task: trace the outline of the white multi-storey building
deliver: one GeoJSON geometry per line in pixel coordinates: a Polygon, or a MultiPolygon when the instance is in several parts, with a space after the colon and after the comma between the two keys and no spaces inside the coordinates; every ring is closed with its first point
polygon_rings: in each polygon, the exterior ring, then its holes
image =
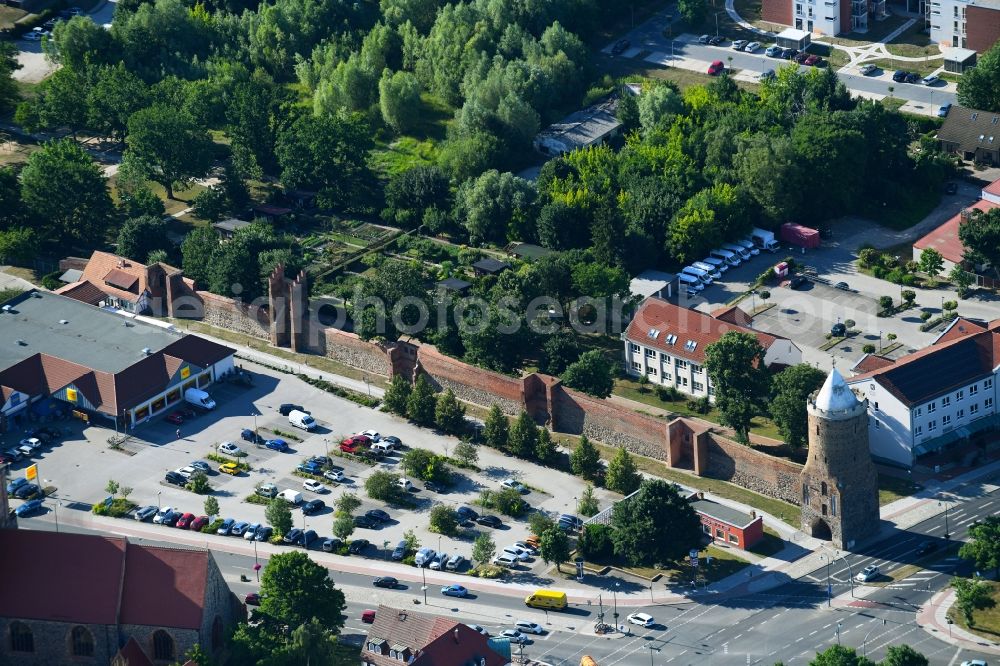
{"type": "Polygon", "coordinates": [[[869,440],[873,457],[910,468],[920,456],[937,452],[980,431],[1000,424],[997,407],[997,387],[1000,371],[1000,318],[987,325],[958,318],[929,347],[895,360],[873,355],[865,356],[853,369],[861,372],[848,380],[848,386],[869,400],[869,440]]]}
{"type": "Polygon", "coordinates": [[[990,48],[1000,35],[1000,0],[923,0],[926,22],[929,29],[931,41],[943,47],[967,48],[982,53],[990,48]]]}
{"type": "Polygon", "coordinates": [[[756,336],[766,351],[764,365],[793,365],[801,362],[801,350],[788,339],[750,329],[748,315],[737,307],[723,308],[709,315],[673,304],[659,298],[650,297],[643,302],[623,336],[624,344],[625,370],[632,376],[646,376],[651,383],[672,387],[695,397],[707,396],[714,402],[714,391],[704,364],[706,348],[729,331],[740,331],[756,336]]]}

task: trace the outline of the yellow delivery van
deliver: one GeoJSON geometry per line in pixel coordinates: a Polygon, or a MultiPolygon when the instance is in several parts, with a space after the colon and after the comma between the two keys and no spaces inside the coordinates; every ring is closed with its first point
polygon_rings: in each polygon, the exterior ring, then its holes
{"type": "Polygon", "coordinates": [[[567,596],[565,592],[553,590],[540,589],[525,598],[526,605],[530,607],[548,610],[562,610],[566,608],[567,604],[567,596]]]}

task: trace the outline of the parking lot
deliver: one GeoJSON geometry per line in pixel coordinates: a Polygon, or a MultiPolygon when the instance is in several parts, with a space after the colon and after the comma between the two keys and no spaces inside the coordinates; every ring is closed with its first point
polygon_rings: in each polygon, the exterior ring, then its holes
{"type": "MultiPolygon", "coordinates": [[[[399,437],[406,447],[418,446],[443,454],[451,451],[458,440],[416,427],[396,417],[337,398],[293,377],[277,374],[249,363],[243,363],[256,379],[252,388],[221,383],[207,387],[219,407],[178,426],[161,419],[141,427],[123,453],[109,448],[107,440],[115,431],[68,420],[57,424],[69,434],[36,457],[41,482],[56,489],[46,506],[58,501],[62,510],[85,510],[109,496],[104,487],[112,479],[133,489],[128,498],[140,506],[154,505],[202,515],[205,497],[164,481],[165,473],[206,458],[220,441],[236,441],[245,452],[252,471],[235,476],[218,473],[218,463],[209,461],[211,493],[219,502],[221,518],[265,524],[265,506],[243,502],[262,482],[302,492],[303,500],[322,499],[327,507],[309,517],[293,509],[294,527],[315,530],[321,538],[332,536],[333,503],[344,492],[356,492],[362,503],[355,516],[374,508],[387,511],[392,519],[374,529],[357,528],[350,539],[366,538],[373,544],[364,554],[374,557],[395,546],[411,528],[422,545],[470,557],[474,536],[480,531],[491,532],[498,550],[528,536],[527,522],[502,516],[504,527],[497,529],[476,526],[454,540],[428,531],[428,512],[433,505],[470,506],[481,514],[491,513],[472,503],[483,489],[499,490],[502,480],[514,477],[533,488],[523,497],[531,507],[556,514],[573,513],[584,483],[575,477],[511,458],[479,446],[479,471],[453,470],[457,483],[442,494],[430,492],[415,478],[410,495],[416,508],[388,507],[367,497],[363,482],[376,469],[400,470],[401,451],[393,453],[373,468],[362,462],[333,456],[333,461],[346,475],[345,483],[324,482],[328,490],[320,495],[303,489],[303,478],[292,474],[299,463],[310,456],[333,454],[345,436],[368,429],[399,437]],[[292,427],[277,410],[280,403],[299,403],[311,411],[320,426],[311,433],[292,427]],[[241,429],[256,427],[265,438],[281,436],[290,446],[286,453],[259,447],[240,439],[241,429]],[[289,434],[303,438],[296,442],[289,434]]],[[[519,565],[517,572],[527,575],[547,568],[539,560],[519,565]]],[[[25,433],[8,433],[0,448],[14,447],[25,433]]],[[[20,461],[11,467],[11,476],[19,476],[31,461],[20,461]]],[[[608,505],[611,494],[597,490],[603,508],[608,505]]],[[[209,540],[226,538],[206,535],[209,540]]]]}

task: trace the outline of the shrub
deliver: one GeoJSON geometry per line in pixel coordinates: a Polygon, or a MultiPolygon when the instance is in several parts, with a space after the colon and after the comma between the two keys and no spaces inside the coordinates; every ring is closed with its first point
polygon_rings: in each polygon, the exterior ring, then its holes
{"type": "Polygon", "coordinates": [[[211,491],[211,487],[208,481],[206,473],[200,472],[196,472],[190,477],[189,482],[184,486],[189,490],[197,494],[206,494],[211,491]]]}
{"type": "Polygon", "coordinates": [[[459,523],[457,514],[451,507],[441,504],[436,504],[430,512],[429,528],[431,532],[442,534],[447,536],[451,536],[455,534],[459,523]]]}
{"type": "Polygon", "coordinates": [[[920,319],[926,322],[930,319],[932,315],[931,312],[924,310],[919,315],[920,319]]]}
{"type": "Polygon", "coordinates": [[[113,499],[109,507],[103,502],[95,503],[92,508],[92,512],[97,515],[104,515],[117,518],[123,517],[138,506],[137,505],[122,498],[113,499]]]}
{"type": "Polygon", "coordinates": [[[904,302],[909,305],[915,300],[916,296],[916,292],[912,290],[908,289],[902,291],[902,297],[904,302]]]}
{"type": "Polygon", "coordinates": [[[916,276],[911,274],[906,274],[902,276],[900,281],[902,285],[907,286],[912,286],[916,285],[918,280],[916,276]]]}
{"type": "Polygon", "coordinates": [[[213,534],[217,532],[217,531],[224,521],[223,519],[217,519],[202,527],[201,532],[208,534],[213,534]]]}
{"type": "Polygon", "coordinates": [[[956,310],[958,306],[957,302],[953,300],[943,302],[943,309],[947,311],[952,310],[956,310]]]}
{"type": "Polygon", "coordinates": [[[891,309],[893,305],[893,301],[892,297],[885,295],[878,297],[878,301],[879,307],[883,310],[887,310],[891,309]]]}
{"type": "Polygon", "coordinates": [[[871,344],[865,344],[862,349],[864,353],[869,354],[873,353],[877,350],[876,349],[875,345],[871,344]]]}
{"type": "Polygon", "coordinates": [[[511,489],[506,489],[498,491],[483,490],[477,503],[485,508],[495,510],[505,515],[512,517],[517,517],[523,514],[528,507],[518,491],[511,489]]]}
{"type": "Polygon", "coordinates": [[[662,401],[669,402],[673,402],[683,398],[683,394],[676,387],[670,386],[658,385],[656,388],[657,397],[662,401]]]}
{"type": "Polygon", "coordinates": [[[879,256],[878,251],[870,247],[860,249],[859,256],[859,264],[865,268],[869,268],[878,260],[879,256]]]}
{"type": "Polygon", "coordinates": [[[613,555],[613,542],[611,536],[612,529],[610,525],[596,524],[587,524],[581,534],[578,545],[581,554],[587,559],[603,561],[613,555]]]}
{"type": "Polygon", "coordinates": [[[897,268],[889,271],[885,276],[886,280],[897,284],[901,283],[906,275],[902,269],[897,268]]]}
{"type": "Polygon", "coordinates": [[[891,342],[897,339],[897,334],[893,333],[888,333],[886,337],[889,342],[891,342]]]}
{"type": "Polygon", "coordinates": [[[873,276],[879,279],[885,279],[888,272],[885,268],[879,265],[877,265],[872,267],[872,272],[873,276]]]}
{"type": "Polygon", "coordinates": [[[856,322],[852,319],[846,319],[844,322],[845,326],[847,329],[851,329],[855,327],[856,326],[856,322]]]}

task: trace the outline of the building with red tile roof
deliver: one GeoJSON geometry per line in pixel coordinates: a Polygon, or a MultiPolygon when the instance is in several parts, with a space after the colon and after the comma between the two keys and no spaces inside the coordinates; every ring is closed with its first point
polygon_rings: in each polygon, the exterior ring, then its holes
{"type": "MultiPolygon", "coordinates": [[[[95,251],[87,262],[79,280],[62,287],[55,292],[95,306],[115,308],[138,314],[149,312],[166,313],[166,302],[171,292],[179,290],[186,285],[178,284],[185,281],[181,270],[163,263],[156,263],[147,265],[110,253],[95,251]],[[173,283],[174,290],[167,288],[173,283]]],[[[193,289],[193,281],[187,280],[186,286],[193,289]]]]}
{"type": "Polygon", "coordinates": [[[651,383],[674,387],[678,390],[696,397],[707,397],[714,402],[714,390],[704,368],[705,349],[729,331],[737,331],[754,335],[765,349],[764,363],[769,367],[794,365],[801,362],[801,350],[791,341],[783,337],[752,329],[738,322],[750,323],[750,316],[737,307],[723,308],[710,315],[674,304],[662,299],[651,297],[643,301],[624,334],[625,369],[632,376],[647,376],[651,383]]]}
{"type": "Polygon", "coordinates": [[[210,551],[131,544],[125,538],[61,532],[8,529],[0,531],[0,548],[7,566],[18,575],[5,577],[4,594],[0,596],[0,628],[4,639],[0,644],[0,662],[29,666],[62,663],[116,663],[124,666],[175,663],[196,643],[212,655],[222,649],[224,637],[239,619],[242,605],[228,587],[210,551]]]}
{"type": "Polygon", "coordinates": [[[916,241],[912,246],[913,260],[919,262],[923,250],[932,248],[938,251],[944,259],[944,267],[942,273],[946,274],[956,265],[963,264],[965,249],[959,237],[959,227],[969,219],[977,211],[986,211],[1000,207],[1000,179],[990,184],[982,190],[980,199],[968,206],[951,218],[916,241]]]}
{"type": "Polygon", "coordinates": [[[33,409],[38,416],[52,410],[71,409],[89,417],[115,419],[131,428],[178,406],[187,388],[207,386],[232,370],[234,349],[194,335],[182,335],[168,327],[157,326],[50,292],[29,291],[7,302],[0,311],[0,331],[11,344],[0,346],[0,416],[5,427],[24,418],[33,409]]]}
{"type": "Polygon", "coordinates": [[[487,638],[467,625],[448,618],[431,616],[380,605],[376,612],[375,619],[361,650],[361,665],[366,666],[398,666],[403,663],[412,666],[505,666],[511,660],[492,649],[487,638]]]}
{"type": "Polygon", "coordinates": [[[930,346],[895,360],[886,359],[882,362],[859,363],[855,368],[856,374],[846,382],[858,394],[869,400],[869,440],[873,457],[910,468],[922,456],[936,452],[968,438],[977,432],[1000,425],[1000,413],[997,408],[1000,379],[1000,319],[985,324],[958,317],[930,346]]]}

